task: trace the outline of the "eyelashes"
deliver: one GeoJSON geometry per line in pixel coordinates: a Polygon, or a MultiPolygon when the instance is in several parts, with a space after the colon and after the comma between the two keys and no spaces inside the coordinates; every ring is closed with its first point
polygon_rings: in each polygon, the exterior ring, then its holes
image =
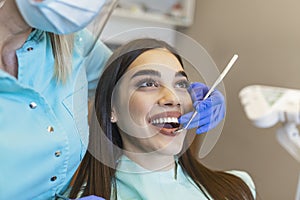
{"type": "Polygon", "coordinates": [[[175,84],[177,88],[181,88],[186,89],[188,88],[190,84],[189,83],[187,80],[181,80],[179,81],[175,83],[177,84],[175,84]]]}
{"type": "MultiPolygon", "coordinates": [[[[158,88],[165,85],[159,83],[161,82],[152,78],[146,78],[139,80],[135,85],[135,87],[140,89],[153,88],[158,88]]],[[[189,83],[188,81],[184,79],[185,80],[179,80],[174,83],[174,88],[185,89],[187,89],[189,87],[189,83]]]]}
{"type": "Polygon", "coordinates": [[[138,81],[135,85],[135,87],[140,88],[153,88],[158,87],[160,86],[159,82],[151,78],[144,78],[146,79],[142,79],[138,81]]]}

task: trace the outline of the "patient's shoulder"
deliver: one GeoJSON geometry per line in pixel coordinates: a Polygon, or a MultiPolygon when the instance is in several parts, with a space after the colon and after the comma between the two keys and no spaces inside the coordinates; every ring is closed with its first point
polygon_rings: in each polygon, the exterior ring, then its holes
{"type": "Polygon", "coordinates": [[[248,172],[237,170],[229,170],[231,171],[226,171],[226,172],[234,175],[237,176],[243,180],[248,186],[249,187],[254,198],[256,197],[255,185],[251,177],[248,172]]]}

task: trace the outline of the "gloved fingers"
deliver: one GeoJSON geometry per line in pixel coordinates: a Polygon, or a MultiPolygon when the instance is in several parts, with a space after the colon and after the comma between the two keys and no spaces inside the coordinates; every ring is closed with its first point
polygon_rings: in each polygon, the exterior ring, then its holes
{"type": "Polygon", "coordinates": [[[211,103],[212,106],[220,104],[223,104],[225,102],[223,94],[218,90],[214,90],[211,94],[206,100],[210,99],[211,103]]]}
{"type": "Polygon", "coordinates": [[[193,114],[193,112],[188,112],[190,113],[187,113],[183,115],[182,115],[178,118],[178,122],[183,125],[184,125],[189,121],[193,114]]]}
{"type": "Polygon", "coordinates": [[[220,104],[220,105],[215,106],[214,113],[213,113],[215,116],[215,118],[219,118],[221,121],[225,116],[225,110],[226,112],[225,106],[224,104],[220,104]]]}
{"type": "Polygon", "coordinates": [[[210,129],[209,125],[210,126],[211,125],[207,124],[205,125],[204,125],[200,127],[196,130],[196,134],[201,134],[209,131],[210,129]]]}
{"type": "Polygon", "coordinates": [[[213,111],[213,107],[221,105],[226,106],[224,105],[225,103],[224,98],[222,94],[218,91],[217,90],[213,92],[211,96],[206,99],[202,101],[197,101],[193,103],[194,108],[200,113],[205,112],[213,111]]]}
{"type": "MultiPolygon", "coordinates": [[[[217,90],[214,90],[207,99],[203,100],[204,96],[208,93],[209,89],[205,84],[196,82],[190,85],[188,89],[192,99],[194,108],[197,112],[197,114],[190,124],[188,129],[197,128],[196,133],[199,134],[210,130],[218,125],[225,115],[225,102],[223,94],[217,90]]],[[[184,115],[179,118],[179,123],[185,126],[188,122],[192,116],[193,112],[191,112],[184,115]]]]}
{"type": "Polygon", "coordinates": [[[196,131],[197,134],[200,134],[204,132],[207,132],[214,128],[222,121],[225,116],[225,106],[219,105],[220,106],[216,106],[213,113],[211,114],[213,115],[207,118],[202,120],[202,124],[196,131]]]}
{"type": "MultiPolygon", "coordinates": [[[[209,104],[211,103],[207,102],[201,102],[200,104],[196,106],[197,108],[197,114],[194,118],[193,121],[201,121],[206,118],[211,118],[211,116],[217,115],[220,113],[221,109],[223,106],[222,104],[216,105],[212,107],[209,104]]],[[[188,113],[183,115],[178,119],[180,124],[181,124],[185,125],[191,118],[194,112],[190,112],[188,113]]],[[[202,125],[200,122],[199,125],[202,125]]]]}
{"type": "Polygon", "coordinates": [[[193,103],[193,106],[197,112],[204,115],[204,112],[209,112],[213,111],[211,109],[213,105],[212,98],[208,98],[208,99],[201,101],[197,101],[193,103]]]}
{"type": "Polygon", "coordinates": [[[209,117],[210,119],[210,124],[218,123],[224,118],[225,114],[225,110],[223,105],[217,105],[215,106],[214,107],[212,113],[211,111],[211,116],[209,117]]]}
{"type": "Polygon", "coordinates": [[[188,129],[194,128],[198,128],[196,130],[196,134],[200,134],[206,132],[207,132],[216,126],[217,125],[214,125],[218,123],[215,123],[214,119],[208,117],[200,121],[196,122],[192,122],[189,127],[188,129]]]}
{"type": "MultiPolygon", "coordinates": [[[[201,113],[200,114],[198,113],[192,121],[189,126],[188,129],[198,128],[196,132],[197,134],[201,133],[205,130],[206,132],[217,126],[220,121],[224,118],[225,114],[225,107],[222,105],[217,105],[212,108],[201,113]]],[[[193,113],[194,112],[191,112],[184,115],[179,118],[179,123],[185,126],[190,119],[193,113]]]]}
{"type": "Polygon", "coordinates": [[[197,128],[196,130],[196,134],[200,134],[206,132],[207,132],[214,128],[219,124],[220,120],[213,118],[208,117],[200,121],[196,122],[192,122],[190,125],[188,129],[197,128]]]}
{"type": "Polygon", "coordinates": [[[198,127],[200,128],[197,128],[196,133],[196,134],[200,134],[206,132],[207,132],[214,128],[218,125],[221,120],[217,118],[205,118],[207,119],[203,120],[203,125],[199,126],[198,127]],[[204,123],[207,122],[209,123],[204,123]]]}
{"type": "MultiPolygon", "coordinates": [[[[188,113],[187,113],[179,117],[178,122],[179,120],[179,123],[185,126],[191,118],[194,112],[190,112],[188,113]]],[[[200,121],[205,118],[206,118],[212,114],[209,112],[205,112],[204,114],[200,113],[202,114],[197,113],[197,114],[193,120],[194,121],[200,121]]]]}
{"type": "Polygon", "coordinates": [[[192,101],[194,102],[202,100],[204,96],[208,91],[209,90],[208,88],[205,84],[197,82],[193,82],[195,83],[191,83],[188,89],[188,91],[190,94],[192,101]]]}
{"type": "Polygon", "coordinates": [[[211,121],[211,117],[208,117],[204,118],[200,120],[193,120],[190,124],[188,128],[189,129],[201,127],[205,125],[210,123],[211,121]]]}
{"type": "MultiPolygon", "coordinates": [[[[211,112],[204,116],[203,115],[198,113],[194,118],[190,124],[189,125],[188,129],[191,129],[196,128],[200,126],[202,126],[210,122],[212,116],[212,112],[211,112]]],[[[193,112],[191,112],[184,115],[179,118],[179,123],[183,125],[183,126],[187,126],[186,125],[191,118],[191,117],[193,114],[193,112]]]]}

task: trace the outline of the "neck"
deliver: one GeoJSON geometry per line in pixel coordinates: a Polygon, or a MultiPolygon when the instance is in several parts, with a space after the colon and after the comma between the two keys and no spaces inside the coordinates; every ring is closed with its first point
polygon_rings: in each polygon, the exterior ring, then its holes
{"type": "Polygon", "coordinates": [[[1,33],[8,33],[11,35],[16,35],[21,34],[28,31],[29,28],[30,30],[30,27],[24,20],[19,11],[15,2],[16,1],[8,0],[2,5],[4,6],[0,7],[0,21],[1,25],[0,29],[1,33]]]}
{"type": "Polygon", "coordinates": [[[15,76],[16,76],[17,66],[17,60],[15,51],[23,45],[31,31],[31,29],[26,23],[20,14],[14,0],[7,0],[4,4],[0,9],[0,53],[1,57],[0,62],[0,68],[15,76]]]}
{"type": "Polygon", "coordinates": [[[152,171],[165,171],[174,168],[175,164],[175,160],[173,155],[165,155],[158,153],[160,152],[142,153],[133,153],[126,151],[123,153],[133,161],[141,166],[146,169],[152,171]]]}

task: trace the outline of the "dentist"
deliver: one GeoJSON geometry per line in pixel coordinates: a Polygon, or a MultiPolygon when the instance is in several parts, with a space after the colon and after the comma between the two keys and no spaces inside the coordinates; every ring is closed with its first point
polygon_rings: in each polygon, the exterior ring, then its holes
{"type": "Polygon", "coordinates": [[[87,149],[88,133],[87,111],[88,97],[93,96],[102,68],[112,52],[88,31],[82,29],[98,17],[107,17],[110,13],[107,9],[113,6],[115,1],[98,0],[93,1],[69,0],[8,0],[0,2],[0,117],[0,199],[54,199],[64,194],[87,149]]]}

